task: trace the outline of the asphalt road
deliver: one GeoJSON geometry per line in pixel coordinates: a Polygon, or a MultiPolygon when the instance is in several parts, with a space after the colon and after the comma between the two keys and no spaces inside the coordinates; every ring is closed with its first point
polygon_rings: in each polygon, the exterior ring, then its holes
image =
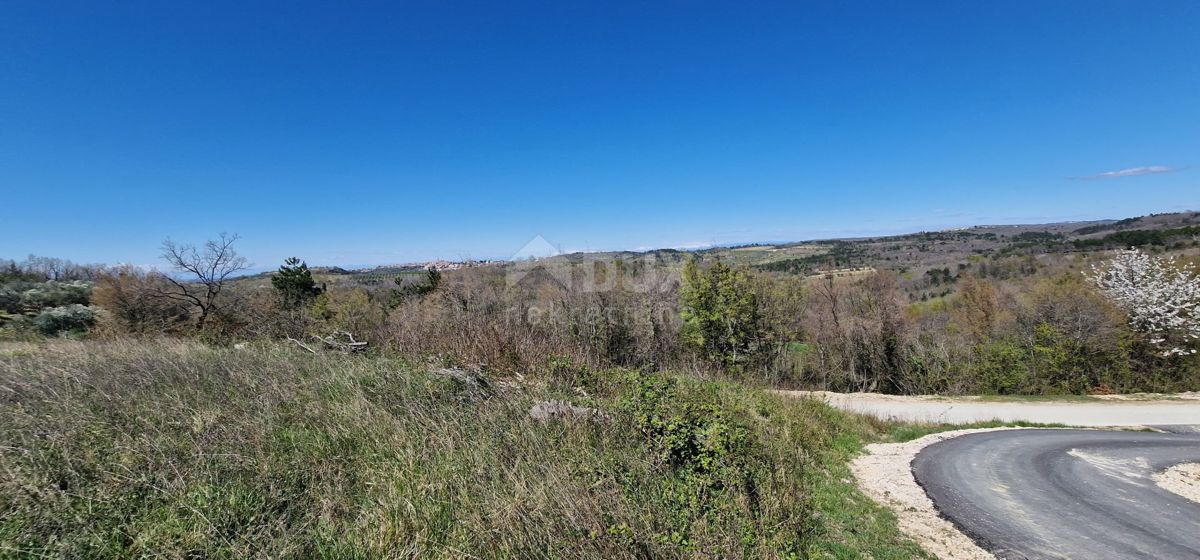
{"type": "Polygon", "coordinates": [[[999,559],[1074,558],[1092,560],[1140,558],[1161,559],[1200,559],[1200,505],[1156,486],[1151,475],[1179,463],[1200,462],[1200,434],[1188,434],[1055,429],[1051,430],[1005,430],[967,435],[936,443],[919,452],[912,463],[913,473],[941,513],[999,559]]]}

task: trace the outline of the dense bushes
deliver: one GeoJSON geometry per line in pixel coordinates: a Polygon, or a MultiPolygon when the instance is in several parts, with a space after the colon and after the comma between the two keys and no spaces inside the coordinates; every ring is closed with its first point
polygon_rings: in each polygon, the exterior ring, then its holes
{"type": "MultiPolygon", "coordinates": [[[[92,283],[83,281],[30,281],[31,275],[25,274],[21,279],[0,283],[0,327],[21,331],[33,331],[46,335],[54,335],[64,332],[80,333],[90,328],[95,324],[97,316],[96,309],[88,306],[92,290],[92,283]]],[[[15,274],[9,274],[10,279],[15,274]]]]}
{"type": "Polygon", "coordinates": [[[105,271],[98,276],[93,301],[108,312],[110,330],[128,334],[177,333],[189,326],[190,310],[185,303],[160,295],[167,290],[166,281],[159,276],[131,266],[124,266],[105,271]]]}
{"type": "Polygon", "coordinates": [[[854,305],[855,301],[895,301],[885,283],[868,278],[839,288],[831,282],[819,291],[813,331],[817,348],[795,379],[799,384],[845,391],[877,390],[911,393],[1063,394],[1067,393],[1195,390],[1200,384],[1200,363],[1192,356],[1179,356],[1172,361],[1156,355],[1150,340],[1131,330],[1127,316],[1091,285],[1078,272],[1037,277],[1021,284],[1002,285],[978,278],[965,279],[958,292],[942,306],[916,305],[901,314],[890,307],[854,305]]]}
{"type": "MultiPolygon", "coordinates": [[[[346,275],[322,277],[334,281],[326,290],[300,260],[289,261],[270,279],[224,279],[187,285],[166,276],[126,267],[99,272],[93,302],[108,313],[97,315],[73,307],[46,313],[35,325],[40,331],[79,330],[97,322],[103,333],[193,333],[221,345],[247,339],[292,339],[303,344],[339,331],[351,334],[377,350],[414,359],[527,374],[556,356],[592,368],[617,367],[664,368],[808,388],[895,393],[1067,393],[1200,389],[1200,358],[1195,354],[1200,320],[1190,320],[1200,288],[1192,270],[1163,261],[1159,281],[1126,283],[1118,290],[1087,281],[1078,263],[1066,261],[1051,267],[1032,256],[960,265],[903,277],[886,270],[864,269],[812,276],[753,270],[696,258],[684,262],[555,260],[405,275],[391,288],[381,283],[356,283],[346,275]],[[918,301],[903,289],[931,282],[934,277],[946,295],[918,301]],[[1163,298],[1137,292],[1144,285],[1174,286],[1153,291],[1163,298]]],[[[21,324],[32,325],[41,309],[88,304],[86,282],[9,282],[0,293],[0,303],[27,316],[21,324]]],[[[1139,262],[1159,262],[1137,252],[1139,262]]]]}
{"type": "Polygon", "coordinates": [[[25,281],[14,281],[0,284],[0,311],[15,314],[35,312],[46,308],[88,304],[92,290],[92,283],[81,281],[60,282],[56,281],[35,282],[25,281]]]}
{"type": "Polygon", "coordinates": [[[340,309],[348,305],[376,310],[369,323],[354,325],[379,346],[459,363],[480,364],[499,370],[527,370],[543,363],[550,356],[564,356],[591,366],[640,366],[675,363],[679,357],[677,291],[672,287],[644,291],[619,282],[600,290],[568,271],[556,277],[534,271],[515,284],[505,269],[485,267],[449,272],[430,293],[406,297],[389,311],[387,294],[373,294],[362,288],[329,290],[329,309],[340,309]]]}
{"type": "Polygon", "coordinates": [[[32,324],[40,333],[48,335],[54,335],[64,331],[71,332],[83,332],[95,325],[97,315],[96,308],[77,304],[67,306],[44,309],[31,319],[32,324]]]}
{"type": "MultiPolygon", "coordinates": [[[[594,276],[579,277],[577,267],[558,271],[536,270],[514,282],[509,268],[483,267],[452,271],[426,289],[398,299],[385,286],[334,285],[301,309],[282,306],[262,292],[238,288],[225,295],[238,301],[238,314],[223,324],[235,329],[225,340],[257,336],[306,338],[339,330],[351,332],[385,352],[499,371],[532,372],[554,355],[593,368],[614,366],[668,368],[809,388],[896,393],[964,393],[1041,394],[1178,390],[1200,387],[1200,365],[1195,357],[1181,356],[1172,361],[1152,354],[1153,339],[1130,329],[1127,314],[1076,271],[1054,272],[1032,268],[1033,273],[996,278],[993,270],[978,267],[956,275],[952,295],[926,302],[906,303],[897,276],[884,270],[812,277],[751,271],[713,262],[693,262],[680,270],[608,266],[604,284],[597,289],[594,276]],[[664,275],[666,279],[640,284],[630,270],[664,275]]],[[[98,295],[109,293],[103,277],[98,295]]]]}

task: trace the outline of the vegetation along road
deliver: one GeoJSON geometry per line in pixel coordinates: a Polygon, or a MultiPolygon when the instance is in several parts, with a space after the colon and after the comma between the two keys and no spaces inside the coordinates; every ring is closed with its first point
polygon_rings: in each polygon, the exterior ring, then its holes
{"type": "Polygon", "coordinates": [[[1154,475],[1178,464],[1200,462],[1200,435],[1190,434],[1052,429],[994,431],[971,434],[936,443],[922,450],[912,462],[913,473],[944,516],[999,558],[1087,558],[1095,560],[1122,558],[1200,558],[1200,504],[1156,485],[1154,475]]]}

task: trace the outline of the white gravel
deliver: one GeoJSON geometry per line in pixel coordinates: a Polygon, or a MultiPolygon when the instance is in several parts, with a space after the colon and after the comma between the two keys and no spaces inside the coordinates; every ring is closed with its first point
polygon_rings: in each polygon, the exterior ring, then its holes
{"type": "Polygon", "coordinates": [[[1174,466],[1153,476],[1155,482],[1161,487],[1193,501],[1200,502],[1200,463],[1186,463],[1174,466]]]}
{"type": "Polygon", "coordinates": [[[1184,424],[1200,424],[1200,395],[1193,393],[1174,395],[1138,395],[1110,396],[1093,400],[1073,400],[993,401],[970,397],[897,396],[868,393],[849,393],[780,391],[784,394],[817,398],[840,409],[885,419],[920,423],[963,424],[995,420],[1062,424],[1074,426],[1142,426],[1184,424]]]}
{"type": "Polygon", "coordinates": [[[939,515],[933,503],[914,478],[911,467],[912,460],[920,450],[931,444],[961,435],[1011,428],[957,430],[932,434],[909,442],[886,444],[871,444],[866,447],[866,453],[851,463],[851,469],[862,491],[876,501],[890,508],[897,515],[899,529],[936,557],[948,560],[992,560],[994,556],[977,545],[968,537],[939,515]]]}

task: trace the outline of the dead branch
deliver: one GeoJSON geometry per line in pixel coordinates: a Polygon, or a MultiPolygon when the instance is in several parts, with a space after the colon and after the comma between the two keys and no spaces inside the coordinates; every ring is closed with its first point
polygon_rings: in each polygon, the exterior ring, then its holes
{"type": "Polygon", "coordinates": [[[310,352],[310,353],[317,354],[318,352],[312,348],[300,341],[289,336],[287,340],[310,352]]]}

